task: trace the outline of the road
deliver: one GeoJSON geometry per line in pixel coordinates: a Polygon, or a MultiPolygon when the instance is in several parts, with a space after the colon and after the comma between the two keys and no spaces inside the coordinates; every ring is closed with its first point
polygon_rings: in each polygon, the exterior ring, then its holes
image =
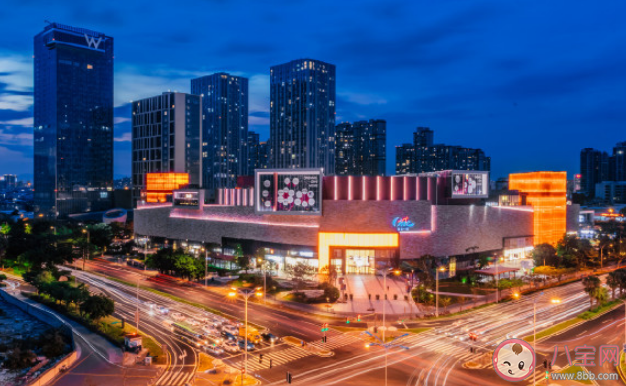
{"type": "MultiPolygon", "coordinates": [[[[581,313],[588,307],[588,297],[582,290],[582,284],[578,282],[547,290],[540,298],[538,293],[525,296],[521,299],[482,309],[460,317],[423,322],[422,326],[430,326],[434,329],[401,342],[410,349],[391,349],[388,356],[388,376],[390,385],[467,385],[469,380],[474,380],[479,384],[502,384],[502,380],[491,370],[467,370],[460,366],[466,362],[494,349],[501,340],[513,337],[521,338],[532,334],[533,302],[537,299],[537,330],[541,330],[581,313]],[[478,333],[479,339],[475,342],[466,340],[469,332],[478,333]],[[555,305],[549,301],[553,298],[559,298],[562,303],[555,305]],[[476,349],[475,353],[470,352],[470,347],[476,349]]],[[[358,385],[379,384],[384,372],[384,350],[374,347],[366,349],[361,338],[331,330],[328,345],[333,345],[334,357],[328,358],[306,355],[295,348],[282,345],[265,349],[264,362],[249,367],[254,374],[267,384],[285,384],[285,371],[293,372],[294,383],[311,385],[350,384],[358,385]],[[271,370],[267,360],[272,354],[276,360],[271,370]]],[[[222,295],[200,289],[147,281],[143,273],[113,264],[101,262],[89,262],[89,269],[132,282],[140,277],[145,280],[141,284],[226,312],[241,320],[243,307],[239,301],[235,302],[222,295]]],[[[257,304],[250,304],[250,321],[267,327],[277,335],[293,335],[312,344],[322,345],[320,341],[320,319],[312,315],[300,314],[257,304]]],[[[234,357],[229,360],[237,367],[240,363],[240,359],[234,357]]],[[[258,358],[253,353],[252,360],[258,363],[258,358]]]]}

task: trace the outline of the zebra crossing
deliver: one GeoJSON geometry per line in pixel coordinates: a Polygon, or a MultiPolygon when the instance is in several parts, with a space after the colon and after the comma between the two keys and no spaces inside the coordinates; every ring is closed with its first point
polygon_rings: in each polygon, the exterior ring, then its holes
{"type": "Polygon", "coordinates": [[[320,339],[313,342],[309,342],[308,345],[320,348],[321,349],[330,350],[352,344],[356,342],[360,342],[363,340],[352,335],[342,334],[337,335],[327,336],[327,342],[325,343],[320,339]]]}
{"type": "Polygon", "coordinates": [[[480,357],[483,353],[473,353],[469,352],[469,346],[458,346],[455,342],[448,339],[442,339],[439,337],[430,337],[425,339],[424,335],[418,336],[407,337],[397,343],[413,348],[420,348],[440,354],[445,354],[456,358],[461,361],[468,361],[471,359],[480,357]]]}
{"type": "MultiPolygon", "coordinates": [[[[261,362],[259,359],[259,355],[253,354],[248,354],[248,369],[255,371],[263,370],[269,368],[270,360],[272,361],[272,367],[279,366],[314,354],[297,347],[291,347],[286,349],[278,351],[273,351],[269,353],[264,353],[261,362]]],[[[235,368],[244,368],[244,360],[242,359],[232,363],[235,368]]]]}

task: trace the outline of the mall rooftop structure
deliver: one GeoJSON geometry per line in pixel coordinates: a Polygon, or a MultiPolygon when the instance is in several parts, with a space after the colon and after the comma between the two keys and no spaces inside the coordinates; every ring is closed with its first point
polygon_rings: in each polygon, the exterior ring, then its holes
{"type": "MultiPolygon", "coordinates": [[[[577,230],[578,205],[565,205],[565,191],[561,201],[545,203],[559,207],[557,228],[546,230],[544,209],[536,198],[546,194],[561,197],[561,184],[541,183],[543,175],[527,175],[518,187],[519,193],[528,195],[526,200],[513,201],[520,203],[530,202],[529,206],[517,205],[508,201],[507,205],[484,205],[489,193],[489,171],[447,171],[409,176],[334,176],[324,177],[320,169],[288,169],[278,170],[260,169],[255,172],[254,187],[218,190],[217,204],[205,204],[204,190],[192,189],[175,190],[172,204],[138,207],[135,213],[135,230],[138,235],[151,237],[153,242],[189,248],[197,253],[208,244],[217,245],[219,260],[212,264],[230,267],[234,252],[240,245],[244,253],[256,256],[260,254],[277,264],[279,270],[288,265],[304,262],[321,270],[330,266],[344,273],[373,273],[381,267],[402,265],[417,268],[419,259],[428,256],[437,260],[434,264],[446,264],[453,275],[455,271],[474,267],[480,253],[512,259],[525,259],[537,240],[553,242],[554,235],[577,230]],[[535,181],[548,192],[539,192],[530,181],[535,181]],[[561,210],[567,212],[568,222],[561,221],[561,210]]],[[[560,178],[565,188],[565,173],[549,178],[560,178]]]]}

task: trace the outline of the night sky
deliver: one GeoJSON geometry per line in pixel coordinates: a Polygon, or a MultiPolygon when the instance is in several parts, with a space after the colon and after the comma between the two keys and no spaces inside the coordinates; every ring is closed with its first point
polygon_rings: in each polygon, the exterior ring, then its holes
{"type": "Polygon", "coordinates": [[[153,96],[167,90],[189,92],[191,78],[222,70],[250,78],[250,129],[260,132],[262,140],[269,136],[269,66],[300,58],[314,58],[337,65],[337,122],[376,118],[387,120],[387,172],[394,173],[395,146],[410,141],[416,126],[428,126],[435,131],[435,142],[483,148],[492,159],[492,179],[517,171],[556,170],[578,173],[580,148],[593,147],[609,151],[616,142],[626,140],[626,2],[619,0],[595,3],[579,1],[389,1],[127,1],[111,0],[100,2],[3,0],[0,10],[0,174],[13,173],[32,179],[32,70],[33,36],[42,30],[47,20],[103,32],[115,38],[115,177],[130,175],[130,100],[153,96]]]}

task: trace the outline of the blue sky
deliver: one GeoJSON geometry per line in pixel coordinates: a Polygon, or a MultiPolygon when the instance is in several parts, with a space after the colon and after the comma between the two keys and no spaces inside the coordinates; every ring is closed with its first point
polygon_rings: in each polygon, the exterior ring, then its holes
{"type": "Polygon", "coordinates": [[[376,118],[388,120],[388,172],[393,173],[394,146],[410,141],[416,126],[430,126],[435,132],[435,142],[483,148],[492,158],[492,179],[512,172],[535,170],[565,170],[572,174],[578,171],[580,148],[593,147],[608,150],[618,141],[626,141],[626,22],[626,2],[611,0],[596,4],[580,1],[392,1],[162,1],[113,0],[97,3],[66,1],[4,0],[0,12],[0,174],[16,173],[25,178],[32,177],[32,39],[44,26],[44,19],[100,31],[115,38],[115,176],[130,175],[130,150],[129,101],[171,90],[189,92],[189,79],[221,70],[250,78],[250,129],[260,132],[262,140],[269,136],[269,66],[305,56],[337,65],[337,122],[376,118]]]}

